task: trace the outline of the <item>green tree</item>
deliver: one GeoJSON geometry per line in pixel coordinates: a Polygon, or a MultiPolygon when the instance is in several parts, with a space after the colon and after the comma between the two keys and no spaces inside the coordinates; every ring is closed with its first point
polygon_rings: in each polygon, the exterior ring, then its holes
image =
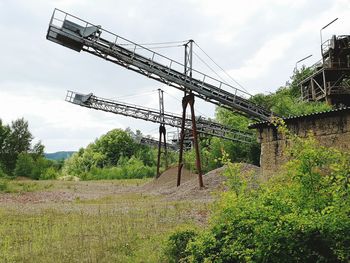
{"type": "Polygon", "coordinates": [[[7,175],[4,171],[1,165],[0,166],[0,178],[5,177],[7,177],[7,175]]]}
{"type": "Polygon", "coordinates": [[[33,139],[33,137],[30,131],[29,132],[28,122],[26,121],[22,118],[21,118],[12,122],[11,126],[10,143],[14,153],[17,154],[24,152],[29,152],[31,148],[31,143],[33,139]]]}
{"type": "Polygon", "coordinates": [[[16,176],[31,177],[35,164],[35,163],[31,155],[23,152],[19,154],[17,159],[14,171],[14,175],[16,176]]]}
{"type": "Polygon", "coordinates": [[[93,146],[92,145],[93,150],[98,152],[104,155],[106,159],[108,165],[116,165],[118,161],[121,156],[131,157],[135,150],[136,144],[130,135],[126,132],[120,129],[115,129],[110,131],[106,134],[101,136],[98,140],[96,140],[93,146]]]}
{"type": "Polygon", "coordinates": [[[30,178],[37,180],[41,178],[45,178],[45,175],[50,167],[53,167],[53,163],[45,158],[41,157],[34,159],[33,155],[31,155],[33,159],[34,163],[34,166],[30,175],[30,178]]]}
{"type": "Polygon", "coordinates": [[[8,174],[12,174],[15,168],[17,159],[20,153],[27,153],[31,151],[31,144],[33,137],[29,130],[28,126],[28,122],[22,118],[16,120],[11,123],[11,126],[6,125],[4,126],[0,121],[0,141],[1,145],[0,158],[0,162],[2,163],[3,167],[8,174]]]}
{"type": "Polygon", "coordinates": [[[9,170],[7,166],[9,158],[9,153],[10,149],[9,144],[9,135],[11,131],[9,126],[3,124],[1,118],[0,121],[0,165],[4,171],[9,172],[9,170]]]}
{"type": "Polygon", "coordinates": [[[30,151],[32,154],[34,159],[36,159],[44,157],[45,146],[40,142],[42,141],[37,142],[37,143],[33,145],[32,149],[30,151]]]}
{"type": "Polygon", "coordinates": [[[312,69],[304,66],[299,70],[295,71],[291,77],[289,82],[287,82],[285,86],[280,87],[276,92],[267,95],[261,94],[257,94],[250,99],[257,104],[262,106],[267,109],[268,109],[281,116],[289,117],[287,116],[306,114],[323,111],[331,109],[330,106],[323,102],[310,102],[302,101],[301,96],[299,83],[305,78],[311,75],[315,71],[312,69]]]}

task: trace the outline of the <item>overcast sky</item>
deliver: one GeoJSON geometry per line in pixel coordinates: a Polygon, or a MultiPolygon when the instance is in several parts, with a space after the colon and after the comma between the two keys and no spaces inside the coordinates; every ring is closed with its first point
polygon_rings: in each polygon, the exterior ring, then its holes
{"type": "MultiPolygon", "coordinates": [[[[137,43],[144,43],[174,41],[193,39],[223,68],[251,94],[273,92],[287,81],[291,75],[296,61],[313,53],[313,57],[305,61],[305,65],[310,65],[320,59],[320,29],[338,16],[339,20],[321,32],[325,40],[333,34],[350,34],[350,0],[257,0],[253,1],[217,0],[122,0],[0,0],[0,117],[6,124],[22,116],[29,121],[30,129],[37,140],[41,140],[48,152],[64,150],[77,150],[113,128],[124,128],[139,129],[145,134],[156,135],[159,125],[140,120],[88,109],[64,102],[66,89],[86,93],[92,92],[97,96],[116,99],[153,108],[158,108],[158,96],[156,91],[159,87],[165,90],[165,111],[180,113],[181,107],[181,93],[173,88],[164,85],[84,52],[78,53],[46,40],[45,36],[50,18],[55,7],[89,21],[137,43]]],[[[215,106],[196,99],[197,114],[213,117],[215,106]]],[[[182,61],[183,47],[157,50],[163,54],[182,61]]],[[[202,63],[194,56],[194,68],[205,69],[202,63]]],[[[195,49],[196,53],[209,64],[210,62],[201,51],[195,49]]],[[[215,76],[209,69],[204,72],[215,76]]]]}

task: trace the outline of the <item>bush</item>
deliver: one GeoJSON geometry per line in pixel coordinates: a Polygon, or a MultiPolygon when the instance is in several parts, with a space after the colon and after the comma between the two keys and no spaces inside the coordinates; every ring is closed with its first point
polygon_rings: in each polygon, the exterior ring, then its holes
{"type": "Polygon", "coordinates": [[[57,179],[59,175],[59,174],[54,167],[51,167],[47,168],[41,175],[40,173],[39,179],[42,180],[50,180],[57,179]]]}
{"type": "Polygon", "coordinates": [[[145,178],[154,177],[156,173],[156,167],[150,167],[143,164],[143,162],[136,158],[132,157],[133,158],[127,159],[123,158],[123,161],[118,164],[121,166],[113,167],[109,167],[103,168],[93,167],[87,172],[77,174],[78,177],[83,180],[100,180],[123,179],[140,179],[145,178]]]}
{"type": "Polygon", "coordinates": [[[58,174],[58,173],[54,167],[55,163],[42,157],[37,158],[33,159],[32,155],[27,153],[21,153],[18,157],[15,168],[14,173],[15,176],[19,176],[28,177],[35,180],[42,179],[46,180],[47,179],[56,179],[58,174]]]}
{"type": "MultiPolygon", "coordinates": [[[[247,186],[251,179],[239,173],[237,167],[229,165],[227,169],[229,191],[223,195],[216,205],[209,229],[197,235],[194,239],[189,241],[183,250],[183,243],[172,242],[170,251],[182,250],[186,252],[186,261],[191,262],[306,262],[350,262],[350,256],[350,157],[349,153],[340,152],[334,149],[322,147],[315,142],[314,138],[301,139],[291,136],[292,141],[290,151],[293,159],[288,162],[282,174],[277,175],[268,182],[247,190],[247,186]]],[[[174,254],[171,259],[177,260],[174,254]]]]}
{"type": "Polygon", "coordinates": [[[5,178],[9,176],[3,171],[3,170],[0,164],[0,178],[5,178]]]}
{"type": "Polygon", "coordinates": [[[184,229],[186,230],[181,230],[174,233],[170,235],[164,248],[164,254],[167,259],[167,262],[171,263],[184,262],[186,261],[186,259],[189,255],[189,254],[186,249],[188,243],[193,240],[197,236],[197,232],[195,230],[191,229],[184,229]]]}
{"type": "Polygon", "coordinates": [[[18,159],[17,159],[15,168],[14,173],[15,176],[32,177],[32,173],[34,168],[34,161],[30,154],[26,153],[22,153],[18,155],[18,159]]]}
{"type": "Polygon", "coordinates": [[[8,184],[6,180],[2,179],[0,179],[0,192],[6,192],[8,189],[8,184]]]}
{"type": "Polygon", "coordinates": [[[75,176],[68,175],[64,175],[57,178],[57,179],[61,181],[76,181],[74,182],[80,181],[80,178],[75,176]]]}

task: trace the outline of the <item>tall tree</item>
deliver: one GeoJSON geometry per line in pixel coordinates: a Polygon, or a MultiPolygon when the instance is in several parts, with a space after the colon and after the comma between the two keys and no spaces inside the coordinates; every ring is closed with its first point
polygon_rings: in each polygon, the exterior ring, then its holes
{"type": "Polygon", "coordinates": [[[134,141],[128,132],[119,129],[115,129],[110,131],[106,134],[102,136],[96,141],[94,147],[93,145],[94,150],[101,153],[105,156],[107,160],[106,160],[109,165],[116,165],[118,161],[121,156],[127,157],[131,157],[134,153],[136,145],[134,141]]]}
{"type": "Polygon", "coordinates": [[[44,153],[45,147],[41,142],[42,141],[40,141],[33,145],[33,146],[31,150],[31,152],[35,161],[36,160],[39,158],[40,158],[44,157],[44,153]]]}
{"type": "Polygon", "coordinates": [[[8,159],[7,157],[9,149],[9,135],[11,131],[9,126],[3,124],[1,118],[0,121],[0,168],[8,173],[5,160],[8,159]]]}
{"type": "Polygon", "coordinates": [[[26,152],[30,151],[30,148],[33,137],[30,131],[29,132],[28,122],[23,119],[25,118],[21,118],[12,122],[11,127],[10,144],[11,142],[12,149],[15,154],[18,154],[22,152],[26,152]]]}
{"type": "Polygon", "coordinates": [[[20,118],[12,122],[10,126],[8,125],[4,125],[0,119],[0,164],[5,172],[8,174],[13,174],[19,154],[24,153],[31,154],[34,159],[36,159],[43,156],[44,148],[40,141],[31,148],[31,144],[33,139],[31,132],[29,131],[28,122],[22,118],[20,118]]]}

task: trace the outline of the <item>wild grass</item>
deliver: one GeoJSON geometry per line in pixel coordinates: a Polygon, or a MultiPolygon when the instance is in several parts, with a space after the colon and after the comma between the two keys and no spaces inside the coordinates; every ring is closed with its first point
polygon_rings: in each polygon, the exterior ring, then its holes
{"type": "MultiPolygon", "coordinates": [[[[35,213],[15,208],[0,209],[0,262],[164,262],[161,253],[163,243],[170,231],[174,230],[177,226],[194,225],[194,216],[200,209],[206,209],[205,204],[182,201],[165,201],[161,197],[129,192],[117,194],[96,199],[84,200],[78,199],[65,205],[66,209],[54,203],[41,209],[37,209],[35,213]]],[[[56,187],[68,187],[64,184],[56,187]]],[[[134,184],[140,183],[134,180],[134,184]]]]}
{"type": "Polygon", "coordinates": [[[45,182],[39,183],[35,181],[20,181],[5,179],[0,179],[0,194],[1,192],[8,193],[14,193],[33,192],[52,188],[53,184],[47,181],[45,182]]]}

